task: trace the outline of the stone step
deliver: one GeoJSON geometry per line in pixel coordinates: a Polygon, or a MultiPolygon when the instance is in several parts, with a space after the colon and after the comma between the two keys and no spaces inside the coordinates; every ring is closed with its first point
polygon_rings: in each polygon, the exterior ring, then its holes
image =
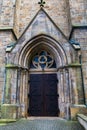
{"type": "Polygon", "coordinates": [[[58,117],[36,117],[32,116],[27,118],[29,120],[60,120],[67,121],[65,119],[58,117]]]}
{"type": "Polygon", "coordinates": [[[15,123],[13,123],[9,125],[0,127],[0,130],[84,130],[84,128],[76,121],[69,121],[58,118],[48,118],[50,117],[45,118],[37,117],[39,118],[31,117],[31,120],[30,118],[28,119],[22,119],[20,120],[15,123]]]}

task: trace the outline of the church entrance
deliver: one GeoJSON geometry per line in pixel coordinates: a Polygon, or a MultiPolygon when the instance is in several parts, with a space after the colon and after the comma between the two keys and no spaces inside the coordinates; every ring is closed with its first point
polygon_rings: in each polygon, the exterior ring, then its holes
{"type": "Polygon", "coordinates": [[[30,83],[29,98],[29,107],[28,111],[30,116],[57,116],[59,115],[58,100],[57,81],[58,83],[57,76],[56,74],[30,74],[30,83]]]}

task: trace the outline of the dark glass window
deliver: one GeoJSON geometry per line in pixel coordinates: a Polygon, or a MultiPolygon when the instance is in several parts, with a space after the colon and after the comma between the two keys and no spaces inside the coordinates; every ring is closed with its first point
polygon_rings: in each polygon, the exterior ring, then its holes
{"type": "Polygon", "coordinates": [[[41,69],[48,68],[56,68],[56,64],[54,59],[52,55],[46,51],[43,50],[41,51],[37,53],[36,52],[36,56],[35,54],[34,57],[32,59],[30,66],[30,68],[43,68],[41,69]]]}

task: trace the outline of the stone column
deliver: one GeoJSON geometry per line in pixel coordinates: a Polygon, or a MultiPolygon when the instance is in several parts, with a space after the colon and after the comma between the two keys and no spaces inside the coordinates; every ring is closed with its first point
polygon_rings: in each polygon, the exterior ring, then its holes
{"type": "Polygon", "coordinates": [[[65,108],[66,118],[69,119],[70,119],[70,90],[69,77],[69,73],[68,69],[65,69],[64,72],[64,80],[65,78],[64,83],[65,85],[64,86],[65,90],[64,88],[65,92],[65,101],[66,105],[65,108]]]}
{"type": "Polygon", "coordinates": [[[25,95],[27,95],[26,91],[25,93],[26,89],[26,71],[24,69],[22,73],[23,79],[22,84],[23,82],[22,88],[23,86],[22,91],[23,89],[22,94],[22,116],[25,117],[25,105],[26,107],[25,100],[25,95]]]}
{"type": "Polygon", "coordinates": [[[21,108],[20,97],[20,91],[21,87],[20,89],[21,85],[21,73],[22,69],[20,68],[18,68],[17,73],[17,77],[16,90],[16,99],[17,109],[18,107],[17,112],[17,118],[20,118],[21,117],[21,113],[20,115],[21,112],[21,108]]]}
{"type": "Polygon", "coordinates": [[[11,69],[6,69],[6,79],[5,90],[4,99],[4,103],[11,103],[11,69]]]}
{"type": "Polygon", "coordinates": [[[65,89],[65,101],[66,103],[70,103],[70,92],[69,79],[69,74],[68,69],[65,69],[64,72],[65,77],[64,75],[65,79],[65,87],[64,85],[65,89]]]}
{"type": "Polygon", "coordinates": [[[59,105],[60,113],[60,117],[64,118],[65,116],[65,103],[64,90],[64,78],[63,69],[60,69],[58,73],[58,79],[59,77],[58,81],[59,81],[58,87],[59,97],[59,105]]]}
{"type": "Polygon", "coordinates": [[[21,74],[21,78],[20,91],[20,101],[21,107],[21,111],[20,115],[23,117],[27,116],[27,112],[28,106],[27,107],[28,101],[28,90],[27,92],[28,88],[28,71],[26,70],[22,70],[21,74]]]}
{"type": "Polygon", "coordinates": [[[24,96],[25,108],[25,117],[29,116],[28,115],[28,111],[29,105],[28,107],[29,103],[28,95],[29,93],[29,82],[28,84],[29,77],[29,73],[27,69],[25,72],[25,91],[24,96]]]}
{"type": "Polygon", "coordinates": [[[60,71],[60,81],[61,89],[60,87],[61,91],[61,101],[64,102],[65,102],[64,91],[64,80],[63,71],[64,70],[60,71]]]}

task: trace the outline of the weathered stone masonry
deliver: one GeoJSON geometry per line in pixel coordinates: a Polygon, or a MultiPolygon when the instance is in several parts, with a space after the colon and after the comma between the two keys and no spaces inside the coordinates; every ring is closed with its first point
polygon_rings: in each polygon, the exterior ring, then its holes
{"type": "MultiPolygon", "coordinates": [[[[33,56],[35,51],[39,51],[40,49],[44,49],[51,52],[56,61],[57,66],[56,71],[58,78],[59,105],[60,111],[60,117],[69,119],[73,119],[77,113],[83,113],[87,114],[86,108],[87,100],[87,54],[86,56],[87,50],[87,7],[86,0],[54,0],[56,1],[51,0],[47,0],[43,10],[38,4],[38,0],[34,0],[30,1],[26,0],[25,1],[21,0],[1,0],[0,3],[0,100],[2,104],[2,118],[16,118],[24,116],[28,116],[27,110],[29,105],[28,93],[29,91],[29,74],[33,72],[29,68],[29,63],[33,56]]],[[[44,74],[51,70],[45,70],[44,74]]],[[[41,74],[41,70],[39,70],[41,74]]]]}

